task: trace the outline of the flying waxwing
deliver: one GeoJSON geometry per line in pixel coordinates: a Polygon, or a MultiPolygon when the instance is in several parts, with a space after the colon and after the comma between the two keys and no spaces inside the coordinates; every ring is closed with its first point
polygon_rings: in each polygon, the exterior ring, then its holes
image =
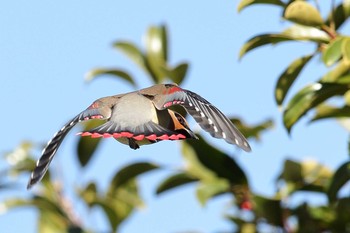
{"type": "Polygon", "coordinates": [[[42,151],[42,155],[38,161],[28,183],[28,189],[42,179],[48,169],[50,163],[67,133],[79,122],[95,119],[106,120],[105,123],[88,131],[79,133],[82,136],[89,136],[93,138],[101,137],[105,138],[112,137],[134,149],[138,149],[142,145],[155,143],[164,140],[174,140],[197,139],[196,135],[191,131],[185,118],[176,112],[167,108],[173,105],[181,105],[191,115],[202,128],[216,138],[222,138],[228,143],[236,145],[247,152],[252,151],[246,139],[224,114],[218,109],[202,97],[195,93],[181,88],[175,84],[159,84],[141,90],[123,94],[101,98],[93,102],[87,109],[83,111],[62,127],[53,137],[42,151]]]}

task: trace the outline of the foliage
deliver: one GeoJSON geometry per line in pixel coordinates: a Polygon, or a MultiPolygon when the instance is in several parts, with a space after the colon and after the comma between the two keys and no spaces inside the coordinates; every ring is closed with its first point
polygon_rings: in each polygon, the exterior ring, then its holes
{"type": "MultiPolygon", "coordinates": [[[[186,164],[163,180],[155,188],[157,195],[164,195],[174,189],[190,183],[195,184],[197,200],[203,205],[212,199],[225,194],[232,198],[231,211],[225,217],[235,225],[235,232],[261,232],[268,227],[270,231],[291,232],[350,232],[350,197],[342,194],[350,179],[350,162],[346,161],[334,171],[315,161],[294,161],[286,159],[276,182],[276,194],[270,197],[263,196],[251,189],[248,176],[235,159],[234,154],[228,154],[211,145],[199,134],[200,141],[191,140],[181,143],[181,153],[186,164]],[[309,204],[307,199],[297,203],[293,202],[293,198],[306,193],[317,194],[325,198],[326,202],[316,205],[309,204]]],[[[350,16],[350,2],[345,0],[333,8],[325,20],[317,7],[308,1],[256,0],[242,0],[237,7],[239,11],[258,4],[263,4],[279,7],[283,13],[284,20],[288,21],[293,25],[280,33],[266,33],[253,37],[244,44],[240,52],[240,58],[256,48],[269,44],[280,44],[287,41],[301,41],[314,44],[316,49],[312,54],[305,54],[294,60],[281,74],[276,81],[275,98],[277,105],[284,106],[283,117],[284,124],[288,132],[307,112],[314,111],[311,122],[327,118],[348,117],[349,110],[350,50],[350,38],[339,33],[339,29],[350,16]],[[321,57],[324,65],[330,68],[328,72],[295,93],[285,105],[291,87],[306,66],[317,56],[321,57]],[[327,100],[340,95],[344,100],[343,106],[339,107],[328,105],[327,100]]],[[[75,190],[76,199],[84,203],[88,209],[99,207],[106,218],[111,232],[116,232],[121,224],[138,208],[144,205],[139,193],[137,177],[149,172],[167,168],[147,161],[130,164],[116,171],[106,190],[100,188],[96,182],[91,181],[83,187],[65,187],[60,180],[52,180],[49,172],[44,178],[37,192],[24,197],[11,197],[1,202],[2,209],[8,210],[29,206],[38,211],[38,232],[98,232],[98,229],[87,229],[84,220],[79,219],[74,201],[67,198],[66,189],[75,190]]],[[[144,48],[139,48],[130,41],[117,41],[112,46],[124,54],[143,70],[153,83],[171,82],[180,83],[185,79],[189,64],[183,63],[173,66],[169,64],[167,26],[150,26],[146,33],[144,48]]],[[[1,177],[0,186],[1,190],[12,190],[16,191],[21,182],[10,178],[27,175],[35,165],[32,154],[34,144],[25,142],[4,157],[8,164],[1,177]]],[[[110,76],[136,87],[137,83],[133,77],[121,68],[95,68],[86,74],[86,80],[90,81],[99,78],[110,76]]],[[[82,137],[77,144],[77,155],[79,164],[83,167],[89,164],[101,142],[100,140],[82,137]]],[[[255,125],[247,125],[241,119],[234,118],[230,120],[250,139],[261,140],[261,134],[273,126],[273,120],[267,120],[255,125]]],[[[90,128],[98,123],[92,121],[82,127],[90,128]]]]}

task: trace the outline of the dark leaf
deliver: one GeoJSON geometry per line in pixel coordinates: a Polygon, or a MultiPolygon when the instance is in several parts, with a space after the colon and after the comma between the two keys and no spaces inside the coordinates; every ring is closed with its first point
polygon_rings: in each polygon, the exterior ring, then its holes
{"type": "Polygon", "coordinates": [[[262,218],[266,220],[269,224],[276,226],[283,227],[283,211],[281,207],[281,201],[278,199],[271,199],[257,195],[253,195],[254,208],[255,214],[256,214],[258,218],[262,218]]]}
{"type": "Polygon", "coordinates": [[[124,167],[117,172],[113,178],[111,183],[110,185],[110,189],[111,191],[117,189],[124,184],[130,180],[131,180],[137,176],[142,174],[159,168],[159,166],[155,164],[146,162],[137,162],[139,163],[134,163],[124,167]]]}
{"type": "Polygon", "coordinates": [[[245,8],[251,5],[260,4],[268,4],[285,7],[285,3],[280,0],[241,0],[238,6],[238,12],[239,12],[245,8]]]}
{"type": "Polygon", "coordinates": [[[344,1],[338,5],[333,12],[330,13],[326,21],[327,26],[331,26],[332,23],[334,23],[335,29],[337,29],[341,26],[342,26],[345,21],[347,20],[350,15],[350,4],[347,2],[349,1],[344,1]]]}
{"type": "Polygon", "coordinates": [[[343,95],[349,88],[345,85],[329,83],[314,83],[305,87],[301,90],[292,98],[284,112],[283,119],[286,129],[290,132],[293,125],[303,116],[310,110],[319,104],[332,97],[338,95],[343,95]]]}
{"type": "Polygon", "coordinates": [[[282,104],[291,86],[294,82],[304,67],[313,56],[314,55],[309,55],[297,59],[290,64],[287,68],[280,76],[277,82],[275,89],[275,99],[278,105],[282,104]]]}
{"type": "Polygon", "coordinates": [[[120,78],[123,80],[124,80],[133,86],[136,87],[136,84],[133,79],[129,74],[124,71],[120,69],[110,68],[97,68],[99,69],[94,69],[90,71],[86,74],[85,79],[86,81],[90,81],[102,76],[107,75],[109,75],[120,78]]]}
{"type": "Polygon", "coordinates": [[[244,172],[236,162],[235,160],[223,152],[211,146],[199,135],[199,140],[188,140],[183,143],[183,154],[185,158],[189,163],[189,167],[188,171],[193,173],[193,169],[203,170],[199,165],[194,163],[199,162],[204,168],[208,169],[213,172],[216,176],[227,179],[231,184],[247,184],[247,178],[244,172]],[[189,168],[192,164],[194,167],[189,168]]]}
{"type": "Polygon", "coordinates": [[[350,181],[350,162],[348,161],[347,161],[339,167],[336,171],[333,176],[327,192],[330,202],[334,202],[337,198],[338,191],[342,188],[344,184],[350,181]]]}
{"type": "Polygon", "coordinates": [[[305,1],[295,1],[290,4],[287,7],[284,13],[284,18],[285,18],[290,21],[303,25],[308,26],[320,26],[323,24],[323,20],[321,15],[319,11],[314,7],[312,5],[305,1]]]}
{"type": "Polygon", "coordinates": [[[168,177],[159,184],[156,191],[156,194],[160,194],[166,191],[168,191],[174,188],[176,188],[180,186],[198,181],[198,179],[193,177],[185,172],[181,172],[183,173],[178,173],[170,176],[168,177]]]}
{"type": "MultiPolygon", "coordinates": [[[[83,167],[85,167],[92,157],[99,145],[101,140],[101,138],[82,137],[81,136],[77,145],[77,153],[80,165],[83,167]]],[[[83,131],[86,131],[100,125],[105,122],[98,120],[91,120],[86,122],[83,131]]]]}

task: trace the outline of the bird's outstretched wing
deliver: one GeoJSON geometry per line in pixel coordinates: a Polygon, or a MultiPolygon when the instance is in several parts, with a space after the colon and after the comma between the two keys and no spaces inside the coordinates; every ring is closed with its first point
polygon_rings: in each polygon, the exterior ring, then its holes
{"type": "Polygon", "coordinates": [[[158,109],[162,109],[167,108],[173,105],[179,105],[183,106],[186,110],[196,121],[201,127],[203,129],[209,133],[214,137],[223,139],[230,144],[234,144],[238,146],[247,152],[251,151],[251,148],[245,137],[242,134],[224,114],[217,108],[205,99],[199,95],[191,91],[183,89],[176,85],[170,84],[169,85],[165,85],[166,89],[161,96],[155,97],[153,101],[155,105],[158,109]]]}
{"type": "Polygon", "coordinates": [[[53,137],[42,151],[42,155],[37,162],[35,168],[31,174],[30,179],[26,188],[29,189],[35,184],[41,180],[47,171],[50,164],[57,150],[62,142],[64,138],[71,129],[78,123],[82,121],[93,119],[106,119],[109,117],[108,114],[102,115],[100,109],[96,108],[89,108],[79,114],[63,126],[53,137]]]}

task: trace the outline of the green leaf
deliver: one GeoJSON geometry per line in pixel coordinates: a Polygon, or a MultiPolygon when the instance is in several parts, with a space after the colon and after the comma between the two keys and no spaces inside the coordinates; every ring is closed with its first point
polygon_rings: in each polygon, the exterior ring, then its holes
{"type": "Polygon", "coordinates": [[[133,86],[136,87],[136,84],[133,79],[129,74],[124,71],[120,69],[110,68],[97,68],[99,69],[94,69],[90,71],[86,74],[85,79],[87,81],[91,81],[98,77],[104,76],[107,75],[111,75],[122,79],[123,80],[124,80],[133,86]]]}
{"type": "Polygon", "coordinates": [[[215,196],[229,191],[230,185],[228,181],[224,179],[220,178],[217,178],[217,179],[210,182],[201,182],[197,189],[197,197],[200,203],[204,206],[208,200],[215,196]]]}
{"type": "Polygon", "coordinates": [[[345,76],[350,74],[350,63],[347,63],[343,58],[335,67],[335,68],[330,71],[325,75],[323,76],[321,80],[322,82],[339,83],[345,83],[343,84],[349,83],[347,77],[345,77],[345,76]]]}
{"type": "MultiPolygon", "coordinates": [[[[80,165],[83,167],[87,165],[90,160],[97,149],[101,141],[101,138],[82,137],[81,136],[77,145],[77,153],[80,165]]],[[[85,123],[85,128],[81,131],[86,131],[102,124],[105,121],[95,120],[90,120],[85,123]]]]}
{"type": "Polygon", "coordinates": [[[146,59],[145,56],[140,49],[133,44],[129,42],[118,41],[120,42],[114,42],[113,47],[114,47],[122,52],[127,56],[134,62],[142,69],[147,72],[148,72],[148,68],[146,63],[146,59]]]}
{"type": "Polygon", "coordinates": [[[38,232],[41,233],[48,233],[67,232],[69,227],[69,224],[67,220],[62,218],[61,216],[51,211],[44,210],[40,212],[40,213],[38,221],[38,232]]]}
{"type": "Polygon", "coordinates": [[[254,210],[257,217],[265,219],[269,224],[276,226],[282,227],[284,226],[283,219],[283,215],[284,217],[283,211],[281,207],[281,201],[278,199],[271,199],[258,195],[254,195],[252,199],[253,199],[254,205],[254,210]]]}
{"type": "Polygon", "coordinates": [[[320,43],[328,43],[330,40],[330,36],[325,32],[324,31],[314,27],[307,26],[296,24],[295,24],[283,31],[282,34],[293,38],[293,40],[308,41],[310,41],[320,43]]]}
{"type": "Polygon", "coordinates": [[[277,82],[275,89],[275,99],[278,105],[282,104],[291,86],[294,82],[304,67],[313,56],[314,55],[308,55],[294,60],[280,76],[277,82]]]}
{"type": "Polygon", "coordinates": [[[315,114],[311,119],[311,122],[324,119],[331,118],[336,118],[349,117],[350,115],[350,106],[344,106],[340,108],[331,106],[324,104],[317,106],[315,114]]]}
{"type": "Polygon", "coordinates": [[[286,41],[294,40],[294,38],[290,36],[281,34],[260,34],[262,35],[255,36],[248,40],[243,46],[240,51],[239,56],[240,59],[248,52],[254,49],[267,44],[275,44],[286,41]]]}
{"type": "Polygon", "coordinates": [[[231,118],[230,120],[239,130],[246,138],[254,138],[258,140],[260,140],[260,136],[262,132],[267,130],[273,128],[274,124],[272,120],[267,120],[261,123],[254,125],[248,125],[242,122],[240,119],[236,118],[231,118]]]}
{"type": "Polygon", "coordinates": [[[198,179],[185,172],[181,172],[181,173],[174,174],[168,177],[159,184],[156,191],[156,194],[160,194],[166,191],[168,191],[174,188],[176,188],[183,185],[197,181],[198,181],[198,179]]]}
{"type": "Polygon", "coordinates": [[[350,2],[349,0],[345,0],[337,6],[334,11],[331,12],[328,17],[326,21],[326,25],[330,26],[334,23],[335,28],[336,30],[343,25],[343,23],[347,20],[350,15],[350,2]]]}
{"type": "Polygon", "coordinates": [[[238,6],[238,12],[239,12],[245,8],[251,5],[260,4],[268,4],[285,7],[285,3],[280,0],[241,0],[238,6]]]}
{"type": "Polygon", "coordinates": [[[145,56],[150,69],[154,74],[156,79],[154,81],[158,83],[162,81],[165,76],[163,70],[167,64],[167,33],[165,25],[158,27],[152,26],[149,28],[145,38],[146,48],[146,52],[145,56]]]}
{"type": "Polygon", "coordinates": [[[341,46],[341,49],[344,61],[348,66],[349,69],[350,65],[350,39],[348,36],[344,41],[341,46]]]}
{"type": "Polygon", "coordinates": [[[307,2],[303,1],[295,1],[290,4],[287,7],[284,13],[284,18],[285,18],[290,21],[303,25],[308,26],[320,26],[323,24],[323,20],[321,15],[319,11],[317,9],[307,2]]]}
{"type": "Polygon", "coordinates": [[[332,202],[336,201],[338,192],[344,185],[345,184],[350,181],[350,162],[348,161],[347,161],[338,168],[333,176],[328,189],[327,194],[330,202],[332,202]]]}
{"type": "Polygon", "coordinates": [[[330,98],[337,95],[343,95],[348,89],[347,85],[336,84],[330,83],[314,83],[305,87],[301,90],[292,98],[284,112],[283,117],[283,121],[286,128],[289,133],[293,125],[303,116],[310,110],[321,103],[330,98]]]}
{"type": "Polygon", "coordinates": [[[139,163],[134,163],[126,166],[119,170],[114,176],[110,185],[110,190],[114,190],[117,189],[124,184],[137,176],[142,174],[159,168],[159,166],[155,164],[146,162],[137,162],[139,163]]]}
{"type": "Polygon", "coordinates": [[[334,64],[341,58],[342,54],[341,47],[342,47],[343,39],[345,38],[340,37],[329,43],[329,44],[323,52],[322,57],[322,59],[325,64],[325,65],[330,66],[334,64]]]}
{"type": "Polygon", "coordinates": [[[177,84],[181,84],[185,77],[188,69],[188,64],[186,63],[182,63],[172,69],[163,69],[163,71],[173,82],[177,84]]]}
{"type": "Polygon", "coordinates": [[[93,207],[92,206],[98,199],[97,188],[95,183],[91,182],[84,188],[84,189],[79,191],[79,194],[81,197],[89,207],[93,207]]]}
{"type": "Polygon", "coordinates": [[[199,140],[188,140],[183,143],[183,154],[185,158],[188,163],[187,169],[188,173],[204,181],[210,181],[214,180],[218,177],[226,179],[232,184],[248,184],[247,178],[244,172],[236,162],[235,160],[223,152],[211,146],[199,135],[199,140]]]}

